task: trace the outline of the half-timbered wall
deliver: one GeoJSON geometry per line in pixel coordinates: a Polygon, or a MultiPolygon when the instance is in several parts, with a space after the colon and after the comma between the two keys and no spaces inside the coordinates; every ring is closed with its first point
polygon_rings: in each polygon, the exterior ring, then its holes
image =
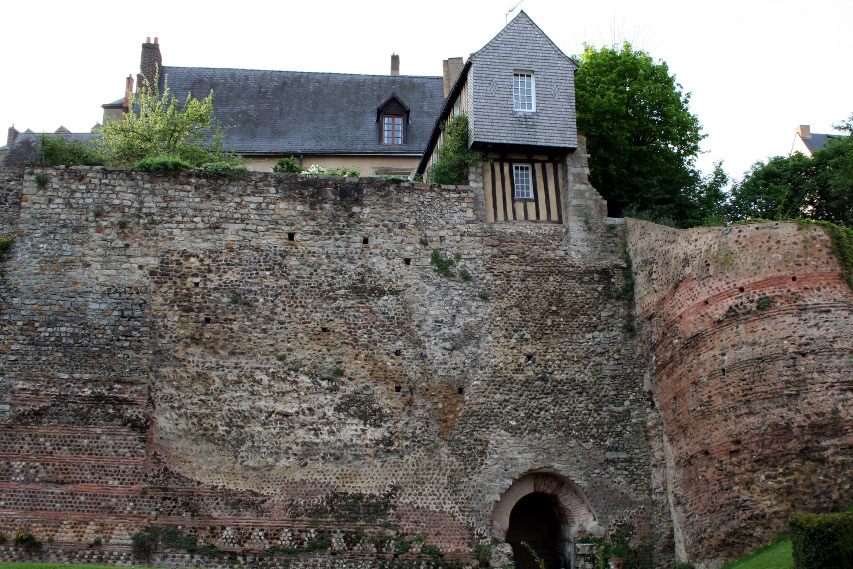
{"type": "Polygon", "coordinates": [[[483,187],[488,221],[509,221],[520,220],[525,221],[562,222],[563,218],[562,187],[565,181],[565,169],[564,162],[543,157],[525,157],[519,156],[488,159],[483,165],[483,187]],[[512,167],[517,164],[531,165],[532,198],[515,199],[515,184],[512,167]]]}

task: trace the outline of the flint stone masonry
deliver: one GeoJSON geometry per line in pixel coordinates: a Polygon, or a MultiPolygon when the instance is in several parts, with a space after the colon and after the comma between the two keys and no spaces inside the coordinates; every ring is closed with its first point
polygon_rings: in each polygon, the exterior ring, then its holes
{"type": "Polygon", "coordinates": [[[709,563],[737,556],[787,530],[787,516],[793,512],[839,510],[853,504],[853,429],[853,294],[843,278],[829,238],[822,228],[789,222],[753,223],[721,228],[677,230],[628,219],[628,247],[633,258],[638,327],[649,357],[650,388],[662,418],[667,479],[678,558],[709,563]]]}
{"type": "MultiPolygon", "coordinates": [[[[39,552],[8,542],[0,545],[2,560],[34,559],[211,567],[253,563],[285,567],[413,567],[433,558],[422,546],[437,547],[446,558],[472,562],[476,545],[492,536],[493,512],[505,491],[527,474],[577,488],[603,527],[630,520],[666,554],[669,526],[665,489],[653,468],[661,426],[644,390],[645,358],[641,343],[623,325],[631,318],[631,301],[614,293],[622,287],[624,224],[604,218],[594,189],[567,200],[567,224],[487,224],[476,186],[434,187],[381,181],[250,173],[239,179],[159,176],[101,168],[44,169],[50,181],[41,189],[33,173],[0,169],[0,190],[7,197],[0,232],[16,238],[2,262],[0,328],[0,448],[6,465],[0,471],[0,531],[29,530],[45,543],[39,552]],[[212,553],[204,557],[161,543],[146,559],[133,550],[131,536],[151,528],[176,528],[212,553]],[[438,274],[430,262],[433,249],[456,262],[452,279],[438,274]],[[329,536],[329,547],[308,551],[322,535],[329,536]]],[[[569,164],[574,189],[583,185],[586,165],[569,164]]],[[[574,536],[583,531],[581,518],[565,520],[574,536]]]]}

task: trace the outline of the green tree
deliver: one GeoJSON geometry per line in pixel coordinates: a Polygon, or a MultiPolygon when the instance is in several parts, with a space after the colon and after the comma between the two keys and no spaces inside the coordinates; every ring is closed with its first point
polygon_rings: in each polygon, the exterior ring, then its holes
{"type": "Polygon", "coordinates": [[[85,165],[89,166],[104,165],[104,157],[93,143],[69,139],[60,134],[48,135],[44,133],[40,136],[39,146],[43,163],[47,165],[85,165]]]}
{"type": "MultiPolygon", "coordinates": [[[[110,165],[133,166],[145,159],[164,157],[176,158],[195,166],[213,162],[237,163],[240,159],[224,151],[222,130],[215,125],[213,113],[213,90],[201,101],[188,94],[186,100],[181,105],[171,93],[166,77],[162,94],[143,81],[138,91],[130,97],[131,112],[125,114],[123,120],[108,121],[102,128],[100,147],[110,165]]],[[[157,77],[153,85],[160,83],[157,77]]]]}
{"type": "Polygon", "coordinates": [[[583,54],[578,57],[579,67],[575,78],[576,86],[579,132],[587,137],[587,144],[590,155],[590,180],[608,202],[610,215],[622,215],[626,208],[653,216],[683,220],[699,218],[698,206],[692,199],[700,180],[694,166],[702,136],[699,120],[688,108],[690,93],[684,93],[664,61],[657,62],[646,52],[634,49],[627,41],[620,47],[603,47],[598,49],[586,44],[583,54]]]}
{"type": "MultiPolygon", "coordinates": [[[[729,217],[734,220],[753,218],[786,219],[803,217],[830,222],[853,228],[853,137],[846,136],[830,140],[826,146],[818,150],[810,157],[796,152],[789,157],[779,156],[755,163],[740,183],[733,187],[729,203],[729,217]]],[[[835,127],[841,132],[853,133],[853,116],[835,127]]]]}
{"type": "Polygon", "coordinates": [[[696,185],[691,198],[696,207],[696,220],[689,220],[689,226],[701,224],[706,225],[718,225],[726,221],[728,195],[726,189],[731,180],[723,168],[721,159],[714,163],[714,169],[710,174],[703,176],[700,182],[696,185]]]}

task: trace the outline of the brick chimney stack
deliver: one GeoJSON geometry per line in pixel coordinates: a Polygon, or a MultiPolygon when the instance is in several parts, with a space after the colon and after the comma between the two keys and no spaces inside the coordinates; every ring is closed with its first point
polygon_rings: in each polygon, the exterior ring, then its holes
{"type": "Polygon", "coordinates": [[[391,54],[391,65],[390,76],[400,76],[400,60],[398,54],[391,54]]]}
{"type": "Polygon", "coordinates": [[[456,57],[454,58],[450,58],[443,61],[443,84],[444,96],[446,99],[452,87],[462,70],[463,66],[463,57],[456,57]]]}
{"type": "Polygon", "coordinates": [[[159,89],[159,86],[154,84],[154,80],[158,73],[158,71],[162,66],[162,59],[158,39],[156,36],[152,44],[149,36],[142,46],[140,69],[140,73],[138,77],[137,86],[138,89],[146,86],[159,89]]]}
{"type": "Polygon", "coordinates": [[[130,97],[133,92],[134,86],[134,80],[132,74],[126,78],[126,85],[123,103],[122,104],[122,113],[128,113],[130,109],[129,103],[130,97]]]}
{"type": "Polygon", "coordinates": [[[810,125],[799,125],[796,130],[797,134],[803,139],[811,139],[812,137],[810,131],[810,125]]]}
{"type": "Polygon", "coordinates": [[[21,133],[15,129],[14,125],[10,127],[9,126],[7,137],[7,145],[10,145],[16,140],[17,136],[21,133]]]}

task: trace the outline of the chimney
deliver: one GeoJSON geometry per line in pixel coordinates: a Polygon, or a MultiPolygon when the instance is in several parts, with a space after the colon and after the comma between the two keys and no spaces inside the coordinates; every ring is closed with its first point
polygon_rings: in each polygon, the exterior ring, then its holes
{"type": "Polygon", "coordinates": [[[134,80],[131,73],[126,79],[126,85],[123,103],[122,104],[122,113],[128,113],[130,110],[129,102],[131,94],[133,93],[134,84],[134,80]]]}
{"type": "Polygon", "coordinates": [[[797,134],[803,139],[811,139],[812,137],[810,131],[810,125],[799,125],[796,130],[797,134]]]}
{"type": "Polygon", "coordinates": [[[444,97],[447,98],[453,85],[461,72],[463,65],[463,57],[456,57],[454,58],[450,58],[443,61],[443,85],[444,97]]]}
{"type": "Polygon", "coordinates": [[[10,127],[9,126],[7,137],[7,145],[10,145],[16,140],[17,136],[21,133],[15,129],[14,125],[10,127]]]}
{"type": "Polygon", "coordinates": [[[400,60],[398,54],[391,54],[391,65],[390,76],[400,76],[400,60]]]}
{"type": "Polygon", "coordinates": [[[159,86],[154,84],[154,80],[158,73],[158,71],[162,66],[162,59],[158,39],[156,36],[152,44],[150,36],[142,46],[140,69],[137,85],[139,89],[146,87],[153,89],[159,89],[159,86]]]}

